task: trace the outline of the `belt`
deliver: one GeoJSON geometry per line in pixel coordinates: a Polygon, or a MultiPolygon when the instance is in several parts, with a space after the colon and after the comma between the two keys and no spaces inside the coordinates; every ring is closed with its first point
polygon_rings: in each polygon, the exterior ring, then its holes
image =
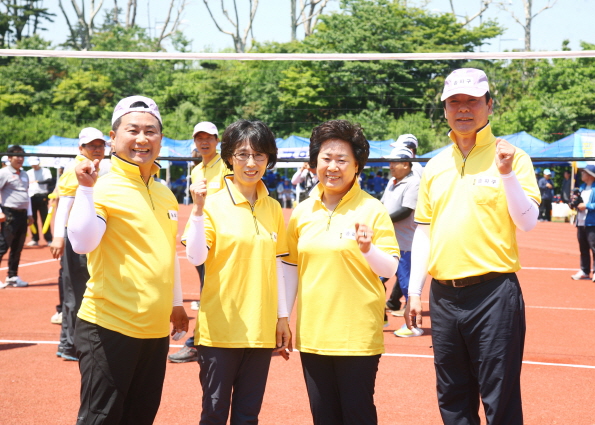
{"type": "Polygon", "coordinates": [[[13,208],[5,206],[2,206],[2,209],[12,211],[21,213],[24,212],[26,213],[27,211],[27,209],[21,209],[13,208]]]}
{"type": "Polygon", "coordinates": [[[498,277],[504,274],[499,272],[492,272],[485,274],[476,276],[472,276],[458,279],[446,280],[441,280],[435,279],[438,283],[446,286],[457,287],[465,287],[470,286],[490,280],[498,277]]]}

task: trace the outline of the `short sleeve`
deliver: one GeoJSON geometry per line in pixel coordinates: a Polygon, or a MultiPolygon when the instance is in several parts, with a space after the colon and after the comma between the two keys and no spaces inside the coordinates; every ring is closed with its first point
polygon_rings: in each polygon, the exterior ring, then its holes
{"type": "Polygon", "coordinates": [[[59,192],[60,196],[67,197],[74,197],[76,194],[76,190],[78,187],[78,181],[74,171],[74,167],[69,168],[61,177],[58,182],[59,192]]]}
{"type": "Polygon", "coordinates": [[[430,224],[432,220],[433,216],[432,208],[429,197],[429,184],[428,179],[429,171],[426,165],[426,170],[422,175],[419,187],[417,204],[415,209],[414,222],[421,224],[430,224]]]}
{"type": "Polygon", "coordinates": [[[107,224],[108,216],[108,209],[107,202],[109,199],[109,193],[105,190],[106,186],[104,185],[96,185],[94,191],[93,196],[95,208],[97,216],[103,219],[107,224]]]}
{"type": "Polygon", "coordinates": [[[408,182],[405,188],[403,195],[402,206],[413,210],[416,209],[419,189],[419,183],[420,183],[418,179],[415,179],[409,182],[408,182]]]}
{"type": "Polygon", "coordinates": [[[213,218],[206,209],[203,210],[204,220],[204,227],[206,243],[209,250],[213,249],[215,244],[216,238],[215,223],[213,222],[213,218]]]}
{"type": "Polygon", "coordinates": [[[290,218],[287,229],[286,235],[288,254],[287,256],[283,258],[283,261],[289,264],[297,265],[298,256],[297,247],[299,238],[297,225],[298,221],[298,211],[296,208],[293,212],[290,218]]]}
{"type": "Polygon", "coordinates": [[[190,225],[190,217],[186,223],[181,239],[181,243],[185,246],[186,246],[187,235],[190,225]]]}
{"type": "Polygon", "coordinates": [[[278,202],[274,201],[275,207],[277,211],[278,220],[277,218],[278,225],[277,234],[276,253],[277,257],[286,257],[288,254],[287,237],[287,233],[285,225],[282,211],[278,202]]]}
{"type": "Polygon", "coordinates": [[[525,152],[521,151],[515,157],[513,164],[513,169],[525,193],[539,204],[541,203],[541,197],[539,188],[535,178],[534,168],[529,156],[525,152]]]}
{"type": "Polygon", "coordinates": [[[378,248],[384,252],[394,257],[400,258],[400,252],[394,229],[394,226],[386,209],[380,204],[378,205],[383,207],[382,208],[376,207],[377,209],[376,218],[374,222],[372,243],[378,248]]]}

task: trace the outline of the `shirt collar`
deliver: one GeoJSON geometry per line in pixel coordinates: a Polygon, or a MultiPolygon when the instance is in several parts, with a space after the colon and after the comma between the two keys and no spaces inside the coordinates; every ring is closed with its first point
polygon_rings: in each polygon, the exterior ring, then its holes
{"type": "Polygon", "coordinates": [[[203,168],[212,168],[222,159],[219,153],[217,153],[210,162],[206,164],[203,162],[199,165],[202,165],[203,168]]]}
{"type": "MultiPolygon", "coordinates": [[[[111,159],[112,166],[111,171],[124,175],[137,177],[141,175],[139,166],[123,159],[118,157],[116,154],[112,154],[111,159]]],[[[160,171],[161,167],[157,163],[153,163],[150,174],[152,176],[156,174],[160,171]]]]}
{"type": "MultiPolygon", "coordinates": [[[[488,123],[477,132],[476,137],[476,141],[475,145],[479,147],[488,145],[494,142],[496,138],[492,133],[491,129],[491,125],[488,120],[488,123]]],[[[456,137],[451,129],[448,134],[449,138],[458,146],[456,142],[456,137]]]]}
{"type": "MultiPolygon", "coordinates": [[[[349,190],[341,199],[341,202],[347,201],[352,198],[361,191],[361,188],[357,176],[356,177],[353,186],[349,190]]],[[[322,197],[324,190],[322,183],[319,182],[310,192],[310,196],[319,201],[322,202],[322,197]]]]}
{"type": "Polygon", "coordinates": [[[11,173],[15,174],[19,174],[20,172],[20,170],[17,170],[14,168],[9,164],[8,166],[7,164],[7,168],[11,171],[11,173]]]}
{"type": "MultiPolygon", "coordinates": [[[[225,176],[224,181],[226,185],[229,194],[231,198],[235,205],[242,203],[249,203],[245,197],[236,187],[233,183],[234,174],[230,174],[225,176]]],[[[269,195],[268,189],[261,179],[257,184],[257,201],[269,195]]]]}
{"type": "Polygon", "coordinates": [[[400,184],[404,182],[413,175],[413,171],[410,171],[410,173],[404,177],[404,178],[397,182],[395,177],[391,177],[391,182],[395,185],[396,185],[400,184]]]}

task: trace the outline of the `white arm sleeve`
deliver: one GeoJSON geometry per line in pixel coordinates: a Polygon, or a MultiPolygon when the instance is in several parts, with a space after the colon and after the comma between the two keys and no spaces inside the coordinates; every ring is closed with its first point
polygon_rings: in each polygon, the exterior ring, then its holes
{"type": "Polygon", "coordinates": [[[176,252],[174,260],[174,277],[173,300],[173,306],[183,306],[183,297],[181,279],[180,267],[179,260],[177,253],[176,252]]]}
{"type": "Polygon", "coordinates": [[[186,244],[186,254],[190,263],[196,266],[203,264],[206,261],[208,253],[206,242],[204,227],[204,216],[198,216],[190,215],[190,225],[187,233],[186,244]]]}
{"type": "Polygon", "coordinates": [[[539,212],[537,203],[526,195],[514,171],[513,172],[501,176],[507,200],[509,213],[513,221],[518,228],[526,232],[534,228],[538,219],[539,212]]]}
{"type": "Polygon", "coordinates": [[[75,198],[73,197],[60,197],[59,200],[58,207],[55,213],[54,230],[54,237],[58,237],[65,238],[65,229],[69,214],[75,198]]]}
{"type": "Polygon", "coordinates": [[[289,317],[286,298],[286,285],[284,275],[283,264],[281,258],[277,257],[276,260],[277,280],[278,294],[278,318],[289,317]]]}
{"type": "Polygon", "coordinates": [[[80,254],[87,254],[94,250],[99,244],[106,230],[106,223],[103,219],[98,217],[95,208],[93,198],[93,187],[78,186],[74,202],[68,222],[68,237],[74,251],[80,254]]]}
{"type": "Polygon", "coordinates": [[[372,243],[370,250],[366,253],[362,253],[374,273],[382,277],[389,278],[396,274],[398,267],[399,260],[381,250],[372,243]]]}
{"type": "Polygon", "coordinates": [[[27,209],[27,213],[28,217],[30,217],[34,214],[32,214],[32,209],[31,198],[29,198],[29,201],[27,209]]]}
{"type": "Polygon", "coordinates": [[[287,317],[290,317],[297,294],[298,288],[298,277],[297,266],[291,265],[286,263],[282,263],[285,282],[286,292],[287,317]]]}
{"type": "Polygon", "coordinates": [[[430,238],[429,234],[430,230],[430,225],[419,225],[416,228],[412,244],[411,259],[411,271],[408,292],[410,296],[420,296],[428,273],[428,268],[430,256],[430,238]]]}

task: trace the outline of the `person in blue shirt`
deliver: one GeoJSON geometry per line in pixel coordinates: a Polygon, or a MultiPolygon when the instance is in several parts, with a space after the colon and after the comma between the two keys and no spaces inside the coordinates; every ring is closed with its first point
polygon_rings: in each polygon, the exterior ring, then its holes
{"type": "Polygon", "coordinates": [[[539,221],[551,221],[552,203],[554,195],[553,184],[551,178],[552,172],[548,169],[543,170],[543,177],[539,180],[538,185],[541,193],[541,197],[542,201],[540,207],[540,212],[539,221]]]}

